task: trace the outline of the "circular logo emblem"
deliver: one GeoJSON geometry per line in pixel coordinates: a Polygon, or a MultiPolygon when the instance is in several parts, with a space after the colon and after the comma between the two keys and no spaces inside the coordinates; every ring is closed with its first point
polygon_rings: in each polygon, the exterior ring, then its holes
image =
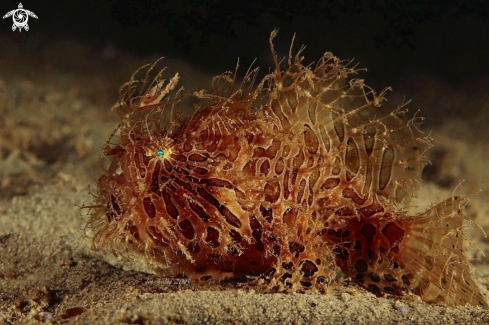
{"type": "Polygon", "coordinates": [[[17,28],[20,32],[23,28],[27,31],[29,30],[29,27],[27,23],[28,21],[29,16],[37,19],[39,17],[32,12],[28,10],[23,9],[23,5],[19,2],[18,8],[9,12],[3,16],[3,19],[12,16],[13,20],[12,30],[15,31],[17,28]]]}

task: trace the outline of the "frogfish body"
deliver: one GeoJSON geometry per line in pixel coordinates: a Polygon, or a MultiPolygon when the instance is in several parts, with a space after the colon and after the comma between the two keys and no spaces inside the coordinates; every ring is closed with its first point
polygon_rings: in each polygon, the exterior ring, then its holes
{"type": "Polygon", "coordinates": [[[402,207],[413,194],[426,161],[425,154],[432,143],[418,128],[416,120],[403,121],[403,110],[386,111],[381,107],[385,92],[378,95],[359,79],[348,79],[356,70],[345,65],[330,53],[325,53],[314,69],[303,65],[301,56],[289,57],[287,68],[282,70],[273,51],[273,32],[270,41],[276,65],[275,71],[253,88],[250,81],[257,75],[250,73],[238,88],[232,75],[227,74],[214,78],[212,94],[201,91],[188,96],[201,100],[201,107],[188,119],[180,121],[177,117],[164,124],[163,113],[176,105],[180,97],[166,100],[166,95],[176,87],[178,74],[165,85],[160,74],[148,88],[133,78],[122,89],[121,98],[112,109],[122,118],[118,143],[105,146],[104,154],[112,157],[111,167],[98,181],[95,199],[98,205],[93,207],[87,227],[94,232],[94,246],[120,254],[135,252],[145,254],[149,262],[166,267],[171,275],[183,274],[194,281],[218,281],[229,278],[262,279],[268,289],[278,291],[299,291],[324,288],[334,282],[339,270],[358,284],[377,295],[387,294],[402,295],[412,292],[427,302],[461,305],[468,303],[486,308],[487,304],[470,273],[470,267],[464,256],[462,225],[464,198],[452,197],[420,214],[411,216],[402,207]]]}

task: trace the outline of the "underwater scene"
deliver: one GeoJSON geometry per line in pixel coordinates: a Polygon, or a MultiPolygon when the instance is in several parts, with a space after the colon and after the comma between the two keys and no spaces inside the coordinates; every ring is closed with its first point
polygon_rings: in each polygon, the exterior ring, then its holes
{"type": "Polygon", "coordinates": [[[445,6],[401,1],[396,3],[354,2],[267,5],[259,3],[235,4],[186,1],[175,3],[117,1],[55,4],[17,3],[1,3],[2,18],[0,29],[0,324],[387,324],[481,324],[489,322],[489,239],[489,94],[489,44],[489,20],[477,1],[445,6]]]}

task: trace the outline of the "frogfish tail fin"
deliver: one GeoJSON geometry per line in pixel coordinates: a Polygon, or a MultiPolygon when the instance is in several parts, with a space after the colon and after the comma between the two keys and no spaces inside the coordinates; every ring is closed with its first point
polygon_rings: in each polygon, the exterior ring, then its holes
{"type": "Polygon", "coordinates": [[[462,225],[464,219],[462,205],[464,198],[460,197],[454,197],[438,204],[420,215],[412,217],[407,228],[405,239],[399,244],[400,254],[404,260],[404,271],[408,279],[409,287],[425,301],[435,303],[442,303],[452,306],[469,304],[488,308],[488,304],[471,274],[470,266],[465,257],[465,250],[463,246],[464,237],[462,230],[462,225]]]}

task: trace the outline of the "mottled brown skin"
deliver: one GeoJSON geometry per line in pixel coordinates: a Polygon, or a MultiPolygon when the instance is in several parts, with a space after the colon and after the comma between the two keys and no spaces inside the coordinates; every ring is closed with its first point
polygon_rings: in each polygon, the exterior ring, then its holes
{"type": "Polygon", "coordinates": [[[124,229],[136,246],[148,242],[155,246],[151,252],[153,260],[165,263],[172,262],[175,274],[180,272],[197,279],[221,278],[228,276],[275,274],[279,272],[283,278],[294,277],[309,281],[322,283],[335,271],[329,246],[324,241],[321,234],[322,222],[307,221],[299,205],[307,207],[306,199],[298,199],[298,175],[304,175],[303,179],[316,175],[318,168],[306,167],[305,158],[314,155],[290,148],[297,139],[277,140],[278,119],[273,117],[250,116],[237,121],[223,113],[215,115],[209,113],[214,107],[201,112],[183,125],[163,144],[156,140],[156,146],[145,139],[133,142],[115,157],[108,174],[99,181],[104,183],[101,188],[125,188],[110,198],[110,221],[123,222],[128,210],[132,213],[124,225],[124,229]],[[110,175],[119,166],[130,166],[122,171],[123,177],[110,175]],[[153,155],[161,149],[167,153],[161,157],[153,155]],[[323,271],[317,267],[326,263],[330,266],[323,271]],[[291,190],[281,190],[280,184],[285,184],[291,190]],[[162,216],[166,233],[162,227],[162,216]],[[137,200],[128,202],[128,198],[137,200]],[[143,186],[133,186],[139,183],[143,186]]]}
{"type": "Polygon", "coordinates": [[[327,52],[314,69],[302,65],[299,54],[284,72],[279,66],[255,88],[240,86],[236,92],[234,78],[224,75],[213,79],[214,93],[199,92],[192,95],[206,102],[190,119],[161,128],[159,114],[176,101],[160,101],[176,84],[177,76],[164,88],[161,79],[135,96],[134,75],[114,109],[122,118],[119,143],[105,148],[105,154],[113,159],[107,174],[99,178],[96,197],[99,206],[94,208],[87,227],[95,231],[94,243],[119,254],[136,251],[146,255],[149,262],[168,267],[168,274],[183,274],[197,281],[222,279],[246,276],[265,280],[270,290],[303,290],[313,287],[321,290],[335,278],[339,268],[356,282],[377,295],[385,293],[401,295],[412,291],[426,301],[451,305],[472,304],[488,307],[471,277],[462,246],[462,198],[451,198],[417,216],[408,216],[400,207],[413,192],[425,162],[424,151],[432,145],[412,121],[405,123],[399,108],[390,113],[381,110],[383,94],[377,95],[358,78],[347,82],[348,74],[356,73],[327,52]],[[229,83],[224,89],[215,87],[220,82],[229,83]]]}

